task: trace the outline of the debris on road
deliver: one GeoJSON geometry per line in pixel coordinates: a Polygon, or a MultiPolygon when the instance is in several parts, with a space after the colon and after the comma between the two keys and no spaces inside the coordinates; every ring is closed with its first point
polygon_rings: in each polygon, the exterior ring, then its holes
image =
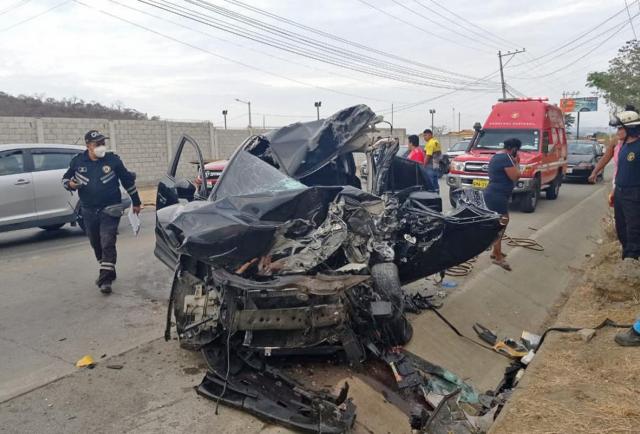
{"type": "Polygon", "coordinates": [[[107,363],[106,368],[115,370],[119,370],[123,368],[125,366],[122,364],[108,364],[107,363]]]}
{"type": "MultiPolygon", "coordinates": [[[[175,180],[171,172],[158,186],[156,255],[174,271],[165,336],[169,340],[172,313],[182,347],[201,350],[210,369],[197,390],[201,395],[295,429],[312,432],[341,433],[351,429],[357,408],[348,396],[348,383],[336,395],[305,389],[278,367],[279,361],[313,357],[332,358],[357,370],[372,362],[384,362],[383,375],[395,381],[391,385],[413,409],[409,424],[418,429],[427,424],[466,427],[464,432],[473,432],[459,402],[475,406],[474,415],[485,415],[490,409],[480,404],[477,393],[451,373],[400,349],[412,338],[413,330],[404,312],[433,306],[428,297],[406,298],[401,286],[473,259],[491,245],[501,228],[500,216],[464,196],[451,214],[441,214],[439,195],[425,190],[427,182],[417,163],[396,156],[399,142],[391,137],[372,142],[367,135],[380,120],[366,105],[347,108],[324,120],[295,124],[247,139],[230,160],[211,193],[203,182],[197,189],[187,181],[175,180]],[[353,152],[364,152],[369,163],[366,188],[356,176],[353,152]],[[435,409],[427,399],[430,392],[445,396],[435,409]]],[[[176,169],[183,147],[191,144],[202,161],[201,152],[193,139],[182,136],[172,170],[176,169]]]]}
{"type": "Polygon", "coordinates": [[[86,355],[77,361],[75,367],[80,368],[86,367],[91,369],[92,368],[97,364],[91,355],[86,355]]]}

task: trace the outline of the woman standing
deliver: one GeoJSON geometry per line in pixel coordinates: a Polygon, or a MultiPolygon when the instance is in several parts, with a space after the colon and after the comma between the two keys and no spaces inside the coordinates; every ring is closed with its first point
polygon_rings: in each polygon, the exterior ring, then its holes
{"type": "Polygon", "coordinates": [[[494,242],[491,257],[494,264],[498,265],[507,271],[511,271],[511,267],[506,261],[501,249],[501,240],[509,220],[508,208],[509,200],[512,194],[515,183],[520,177],[519,162],[518,152],[521,147],[521,141],[515,138],[504,140],[504,150],[495,154],[491,159],[488,167],[489,183],[484,193],[485,202],[488,208],[502,216],[501,223],[503,227],[499,234],[498,239],[494,242]]]}

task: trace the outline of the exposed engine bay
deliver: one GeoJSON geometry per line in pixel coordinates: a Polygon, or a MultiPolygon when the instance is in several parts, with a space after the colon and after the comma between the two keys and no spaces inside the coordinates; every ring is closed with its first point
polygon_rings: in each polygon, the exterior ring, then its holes
{"type": "MultiPolygon", "coordinates": [[[[347,108],[324,120],[295,124],[247,139],[234,154],[212,192],[169,175],[158,187],[156,256],[175,271],[165,334],[169,338],[173,314],[181,346],[203,352],[210,370],[197,390],[201,395],[295,429],[310,432],[339,433],[351,430],[357,408],[348,396],[348,384],[337,395],[305,389],[278,367],[278,360],[290,358],[333,358],[358,369],[371,362],[384,363],[402,396],[412,403],[408,421],[414,430],[473,432],[474,426],[456,404],[462,402],[478,407],[478,414],[488,414],[496,404],[492,398],[481,398],[454,375],[402,349],[414,333],[405,313],[406,296],[401,286],[461,263],[478,255],[494,241],[501,229],[500,216],[473,202],[461,200],[455,211],[443,215],[439,195],[429,190],[428,180],[416,163],[397,156],[398,141],[391,137],[373,142],[368,136],[380,119],[365,105],[347,108]],[[354,152],[365,154],[370,172],[364,188],[355,170],[354,152]]],[[[203,160],[194,140],[183,136],[176,154],[177,160],[184,146],[191,143],[203,160]]]]}

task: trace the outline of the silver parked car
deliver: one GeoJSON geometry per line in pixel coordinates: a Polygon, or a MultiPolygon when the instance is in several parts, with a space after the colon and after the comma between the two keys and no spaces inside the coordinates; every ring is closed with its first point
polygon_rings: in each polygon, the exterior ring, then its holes
{"type": "MultiPolygon", "coordinates": [[[[73,157],[87,148],[83,146],[59,144],[0,144],[0,232],[37,227],[47,230],[56,230],[66,224],[77,225],[84,229],[77,194],[72,194],[63,188],[61,180],[73,157]]],[[[124,193],[123,206],[131,199],[124,193]]]]}

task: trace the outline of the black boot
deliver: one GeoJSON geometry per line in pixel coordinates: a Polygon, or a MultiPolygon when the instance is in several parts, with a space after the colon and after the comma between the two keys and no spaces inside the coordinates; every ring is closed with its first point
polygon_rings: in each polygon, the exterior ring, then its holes
{"type": "Polygon", "coordinates": [[[106,295],[111,294],[112,292],[111,282],[104,282],[98,287],[100,288],[100,292],[106,295]]]}
{"type": "Polygon", "coordinates": [[[632,327],[626,330],[617,334],[614,339],[617,344],[621,346],[640,346],[640,335],[632,327]]]}

